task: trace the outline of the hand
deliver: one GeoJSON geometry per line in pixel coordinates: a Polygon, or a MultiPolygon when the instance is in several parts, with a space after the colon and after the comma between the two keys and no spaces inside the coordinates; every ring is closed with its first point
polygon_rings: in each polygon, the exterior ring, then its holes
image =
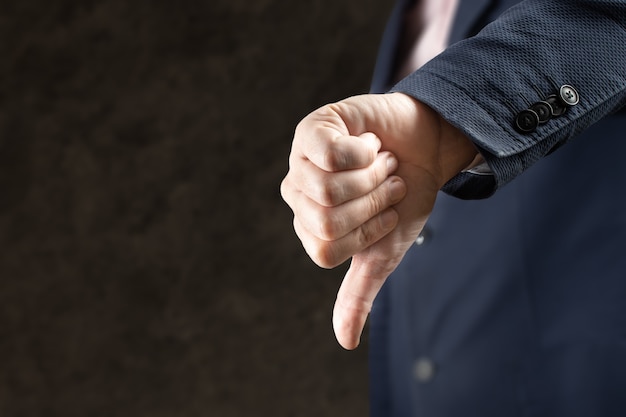
{"type": "Polygon", "coordinates": [[[294,212],[294,227],[306,251],[315,263],[324,268],[335,267],[352,256],[352,262],[339,290],[334,308],[333,325],[338,342],[346,349],[356,348],[374,299],[386,279],[397,266],[422,229],[432,210],[438,190],[454,175],[470,164],[477,152],[470,140],[427,106],[401,93],[356,96],[321,108],[305,117],[296,128],[290,159],[290,169],[281,186],[282,196],[294,212]]]}

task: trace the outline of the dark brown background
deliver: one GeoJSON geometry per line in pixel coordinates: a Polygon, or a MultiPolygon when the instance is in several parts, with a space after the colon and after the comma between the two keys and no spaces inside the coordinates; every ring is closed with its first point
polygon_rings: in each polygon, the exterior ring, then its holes
{"type": "Polygon", "coordinates": [[[120,0],[22,0],[0,2],[0,416],[23,416],[164,416],[363,416],[367,414],[366,345],[351,354],[338,347],[332,334],[329,315],[342,272],[317,269],[305,256],[291,228],[291,213],[279,198],[279,183],[286,170],[292,130],[299,119],[316,106],[367,90],[378,41],[391,6],[390,0],[219,0],[136,1],[120,0]]]}

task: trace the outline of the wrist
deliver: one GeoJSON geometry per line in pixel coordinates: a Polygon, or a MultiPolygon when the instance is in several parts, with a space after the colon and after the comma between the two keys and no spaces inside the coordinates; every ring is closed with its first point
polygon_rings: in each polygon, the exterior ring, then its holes
{"type": "Polygon", "coordinates": [[[410,99],[416,107],[416,113],[420,119],[419,128],[416,132],[419,141],[425,140],[431,143],[426,144],[422,143],[419,148],[422,155],[429,160],[422,160],[431,166],[429,170],[436,180],[440,188],[451,179],[461,172],[472,167],[477,161],[482,159],[474,144],[462,131],[451,124],[432,108],[422,102],[402,93],[392,93],[402,95],[410,99]]]}
{"type": "Polygon", "coordinates": [[[441,169],[440,185],[442,186],[455,176],[461,172],[470,169],[484,161],[474,144],[461,130],[453,126],[437,113],[441,126],[441,131],[439,153],[439,157],[441,169]]]}

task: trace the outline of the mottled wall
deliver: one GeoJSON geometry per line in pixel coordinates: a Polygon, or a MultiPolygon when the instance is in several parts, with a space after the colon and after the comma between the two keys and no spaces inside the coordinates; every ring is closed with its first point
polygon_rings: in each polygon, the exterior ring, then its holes
{"type": "Polygon", "coordinates": [[[329,315],[342,272],[318,270],[306,257],[291,229],[291,213],[279,198],[278,187],[286,169],[292,131],[299,118],[323,103],[367,90],[376,47],[392,2],[377,0],[320,0],[305,2],[286,0],[182,0],[174,1],[82,0],[24,0],[0,2],[0,416],[131,416],[135,417],[188,416],[363,416],[367,414],[366,345],[351,354],[340,349],[333,338],[329,315]]]}

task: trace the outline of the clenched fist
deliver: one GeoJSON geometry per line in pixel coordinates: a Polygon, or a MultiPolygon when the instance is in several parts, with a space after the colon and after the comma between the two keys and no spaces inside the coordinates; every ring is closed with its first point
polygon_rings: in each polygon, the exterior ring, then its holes
{"type": "Polygon", "coordinates": [[[452,177],[470,164],[477,152],[470,140],[426,105],[404,94],[393,93],[381,95],[362,95],[324,106],[305,117],[296,128],[290,158],[290,168],[281,186],[282,196],[294,213],[294,228],[310,258],[321,267],[332,268],[352,257],[352,262],[339,290],[334,309],[333,324],[338,342],[348,350],[358,346],[363,327],[377,293],[419,234],[432,210],[438,190],[452,177]]]}

